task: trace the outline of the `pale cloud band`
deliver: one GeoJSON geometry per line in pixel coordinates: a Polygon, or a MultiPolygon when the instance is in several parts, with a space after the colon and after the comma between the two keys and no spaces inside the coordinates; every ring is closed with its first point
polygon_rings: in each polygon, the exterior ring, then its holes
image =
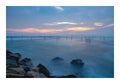
{"type": "Polygon", "coordinates": [[[106,25],[101,28],[106,28],[113,27],[115,25],[112,23],[107,25],[106,25]]]}
{"type": "Polygon", "coordinates": [[[18,33],[16,32],[21,33],[21,32],[24,33],[53,33],[66,32],[81,32],[86,31],[93,30],[96,28],[88,27],[70,27],[70,28],[56,29],[52,28],[54,29],[47,29],[43,28],[45,29],[35,28],[30,28],[16,29],[7,29],[7,32],[13,32],[14,34],[14,32],[18,33]]]}
{"type": "Polygon", "coordinates": [[[94,26],[100,27],[104,25],[102,22],[96,22],[95,21],[94,26]]]}
{"type": "Polygon", "coordinates": [[[46,23],[42,25],[52,26],[63,25],[77,25],[77,23],[73,22],[54,22],[52,23],[46,23]]]}
{"type": "Polygon", "coordinates": [[[105,25],[104,23],[100,22],[96,22],[95,21],[94,26],[102,28],[109,28],[114,26],[114,24],[113,23],[105,25]]]}

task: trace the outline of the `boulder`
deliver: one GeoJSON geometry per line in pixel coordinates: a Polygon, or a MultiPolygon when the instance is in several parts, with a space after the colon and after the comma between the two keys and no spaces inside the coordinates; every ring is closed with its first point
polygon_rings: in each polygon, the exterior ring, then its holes
{"type": "Polygon", "coordinates": [[[7,56],[5,57],[10,58],[8,57],[13,58],[17,60],[21,58],[21,54],[19,53],[13,53],[7,50],[6,53],[7,56]]]}
{"type": "Polygon", "coordinates": [[[50,78],[76,78],[76,76],[72,74],[70,75],[63,76],[65,75],[61,76],[50,76],[50,78]]]}
{"type": "Polygon", "coordinates": [[[26,68],[26,67],[29,68],[33,67],[33,64],[30,58],[26,58],[22,59],[19,63],[21,67],[26,68]]]}
{"type": "Polygon", "coordinates": [[[8,68],[7,71],[7,73],[11,73],[23,75],[25,74],[25,72],[23,68],[8,68]]]}
{"type": "Polygon", "coordinates": [[[12,52],[8,50],[6,50],[6,55],[9,56],[9,54],[12,54],[12,52]]]}
{"type": "Polygon", "coordinates": [[[40,74],[40,78],[47,78],[47,76],[46,76],[42,73],[38,73],[40,74]]]}
{"type": "Polygon", "coordinates": [[[80,59],[73,59],[71,62],[71,64],[75,65],[82,66],[84,65],[83,61],[80,59]]]}
{"type": "Polygon", "coordinates": [[[53,61],[63,61],[64,59],[60,57],[56,57],[51,60],[53,61]]]}
{"type": "Polygon", "coordinates": [[[19,53],[15,53],[13,54],[16,58],[17,56],[20,60],[21,57],[21,54],[19,53]]]}
{"type": "Polygon", "coordinates": [[[6,75],[7,78],[25,78],[25,76],[20,74],[8,73],[6,75]]]}
{"type": "Polygon", "coordinates": [[[21,56],[19,53],[13,53],[7,50],[6,53],[7,57],[6,55],[7,65],[9,67],[18,67],[19,65],[19,60],[21,56]]]}
{"type": "Polygon", "coordinates": [[[19,67],[19,63],[18,65],[19,62],[13,58],[8,58],[7,57],[6,62],[7,67],[19,67]]]}
{"type": "Polygon", "coordinates": [[[44,65],[40,64],[36,67],[38,67],[40,73],[43,73],[45,76],[49,77],[50,76],[50,72],[49,71],[44,65]]]}
{"type": "Polygon", "coordinates": [[[29,71],[28,70],[27,75],[28,77],[39,78],[40,76],[39,72],[29,71]]]}

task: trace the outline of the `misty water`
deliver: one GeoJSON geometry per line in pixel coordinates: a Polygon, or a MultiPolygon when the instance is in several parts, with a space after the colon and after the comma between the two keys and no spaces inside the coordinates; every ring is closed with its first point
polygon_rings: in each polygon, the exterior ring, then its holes
{"type": "Polygon", "coordinates": [[[6,45],[7,43],[7,49],[15,53],[17,53],[17,52],[22,54],[22,58],[27,57],[31,58],[34,65],[36,66],[40,63],[46,66],[50,72],[52,76],[66,75],[73,74],[77,76],[77,77],[90,78],[98,78],[105,77],[109,78],[114,77],[114,44],[113,39],[94,39],[88,38],[90,39],[71,38],[56,38],[38,39],[30,39],[24,38],[26,39],[15,38],[17,39],[7,39],[6,45]],[[70,62],[74,59],[83,59],[81,60],[85,63],[83,67],[82,68],[73,66],[70,62]],[[53,61],[52,59],[56,57],[60,57],[64,59],[65,60],[59,61],[53,61]]]}

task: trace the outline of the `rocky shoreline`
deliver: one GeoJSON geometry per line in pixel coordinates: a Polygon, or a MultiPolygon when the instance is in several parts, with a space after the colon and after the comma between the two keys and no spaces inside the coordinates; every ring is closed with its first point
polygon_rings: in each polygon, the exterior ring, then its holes
{"type": "MultiPolygon", "coordinates": [[[[22,55],[19,53],[14,53],[8,50],[6,52],[6,77],[9,78],[77,78],[77,76],[73,74],[67,75],[63,76],[65,75],[59,76],[53,76],[51,75],[49,70],[42,64],[38,64],[37,66],[34,66],[31,59],[26,57],[27,58],[22,58],[22,55]]],[[[81,67],[83,67],[84,64],[81,59],[73,59],[71,62],[71,64],[81,67]]],[[[59,57],[57,57],[55,58],[51,59],[55,61],[60,60],[65,60],[59,57]]]]}

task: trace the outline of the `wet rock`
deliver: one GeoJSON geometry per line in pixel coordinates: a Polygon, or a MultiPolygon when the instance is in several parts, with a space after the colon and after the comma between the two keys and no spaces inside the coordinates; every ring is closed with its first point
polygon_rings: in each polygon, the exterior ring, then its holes
{"type": "Polygon", "coordinates": [[[56,57],[51,60],[53,61],[63,61],[64,59],[60,57],[56,57]]]}
{"type": "Polygon", "coordinates": [[[7,71],[7,73],[11,73],[23,75],[25,74],[25,72],[23,68],[8,68],[7,71]]]}
{"type": "Polygon", "coordinates": [[[19,53],[13,53],[7,50],[6,53],[7,56],[5,57],[10,58],[8,57],[13,58],[15,59],[18,60],[21,58],[21,54],[19,53]]]}
{"type": "Polygon", "coordinates": [[[7,57],[8,56],[11,54],[12,54],[12,52],[8,50],[6,52],[7,57]]]}
{"type": "Polygon", "coordinates": [[[25,78],[25,76],[20,74],[8,73],[7,73],[6,77],[9,78],[25,78]]]}
{"type": "Polygon", "coordinates": [[[50,76],[50,78],[76,78],[76,76],[72,74],[71,75],[61,76],[50,76]]]}
{"type": "Polygon", "coordinates": [[[84,64],[82,60],[80,59],[75,59],[71,61],[71,64],[76,65],[83,66],[84,64]]]}
{"type": "Polygon", "coordinates": [[[23,59],[19,62],[20,66],[24,68],[24,69],[27,68],[32,68],[33,66],[33,64],[30,58],[25,58],[23,59]]]}
{"type": "Polygon", "coordinates": [[[40,78],[47,78],[47,76],[46,76],[42,73],[40,73],[40,78]]]}
{"type": "Polygon", "coordinates": [[[20,59],[21,58],[21,54],[19,53],[14,53],[14,56],[19,58],[20,59]]]}
{"type": "Polygon", "coordinates": [[[28,78],[29,77],[39,78],[40,77],[39,72],[29,71],[27,73],[28,78]]]}
{"type": "Polygon", "coordinates": [[[50,76],[50,72],[49,71],[44,65],[40,64],[36,67],[38,67],[40,73],[43,73],[45,76],[49,77],[50,76]]]}
{"type": "Polygon", "coordinates": [[[7,58],[6,61],[7,61],[6,64],[7,67],[18,67],[19,65],[18,66],[18,61],[13,58],[7,58]]]}
{"type": "Polygon", "coordinates": [[[47,76],[46,76],[42,73],[40,73],[38,68],[36,67],[32,67],[31,71],[28,71],[26,75],[26,76],[36,78],[47,78],[47,76]]]}
{"type": "Polygon", "coordinates": [[[15,54],[7,50],[6,53],[7,57],[6,55],[7,65],[9,67],[18,67],[19,65],[19,60],[21,55],[18,53],[15,54]]]}

